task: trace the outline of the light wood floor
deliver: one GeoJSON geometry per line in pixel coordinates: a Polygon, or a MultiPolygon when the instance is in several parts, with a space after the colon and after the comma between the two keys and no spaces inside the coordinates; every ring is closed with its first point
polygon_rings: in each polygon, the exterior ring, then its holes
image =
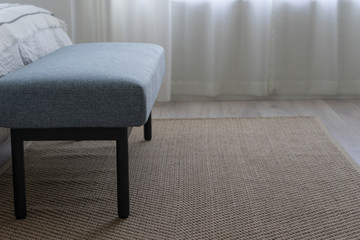
{"type": "Polygon", "coordinates": [[[246,117],[268,117],[291,116],[315,116],[323,122],[329,131],[353,158],[360,166],[360,100],[292,100],[252,101],[224,101],[176,102],[156,103],[152,115],[154,119],[179,118],[211,118],[246,117]]]}

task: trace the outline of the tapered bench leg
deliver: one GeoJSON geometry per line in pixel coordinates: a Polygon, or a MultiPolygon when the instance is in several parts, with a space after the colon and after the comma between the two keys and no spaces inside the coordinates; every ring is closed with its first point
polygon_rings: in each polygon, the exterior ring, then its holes
{"type": "Polygon", "coordinates": [[[12,156],[13,178],[14,203],[15,211],[15,215],[17,219],[25,219],[27,210],[26,207],[26,203],[25,182],[24,159],[24,145],[22,140],[17,137],[13,130],[11,130],[11,134],[12,156]]]}
{"type": "Polygon", "coordinates": [[[147,121],[144,126],[144,136],[145,140],[150,141],[152,137],[152,127],[151,123],[152,121],[151,112],[147,121]]]}
{"type": "Polygon", "coordinates": [[[118,203],[118,216],[121,218],[127,218],[129,215],[129,177],[128,154],[128,136],[126,127],[122,133],[120,134],[119,138],[116,142],[117,154],[116,159],[117,157],[117,183],[118,203]]]}

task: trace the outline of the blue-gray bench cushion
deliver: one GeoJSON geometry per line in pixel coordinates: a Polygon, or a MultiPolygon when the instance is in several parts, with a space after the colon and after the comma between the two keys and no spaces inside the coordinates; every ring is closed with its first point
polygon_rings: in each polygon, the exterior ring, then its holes
{"type": "Polygon", "coordinates": [[[157,45],[138,43],[93,43],[69,46],[58,50],[29,65],[22,68],[0,79],[0,127],[19,128],[66,128],[89,127],[119,127],[140,126],[146,122],[156,98],[165,72],[164,49],[157,45]]]}

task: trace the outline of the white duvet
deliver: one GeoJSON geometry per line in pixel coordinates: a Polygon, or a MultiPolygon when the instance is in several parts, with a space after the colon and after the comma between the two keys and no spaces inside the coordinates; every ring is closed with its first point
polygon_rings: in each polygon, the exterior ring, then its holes
{"type": "Polygon", "coordinates": [[[39,58],[46,55],[59,48],[72,44],[71,41],[66,33],[66,26],[64,22],[56,17],[49,11],[41,8],[29,5],[11,4],[0,4],[0,77],[1,77],[23,66],[37,60],[39,58]]]}

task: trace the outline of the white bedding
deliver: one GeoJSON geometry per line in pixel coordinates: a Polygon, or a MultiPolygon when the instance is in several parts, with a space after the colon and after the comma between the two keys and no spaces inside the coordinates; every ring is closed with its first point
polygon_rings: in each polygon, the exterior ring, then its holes
{"type": "Polygon", "coordinates": [[[49,11],[41,8],[29,5],[11,4],[0,4],[0,77],[1,77],[21,67],[34,61],[43,56],[48,54],[57,49],[72,44],[71,41],[66,33],[66,24],[61,20],[57,18],[49,11]]]}

